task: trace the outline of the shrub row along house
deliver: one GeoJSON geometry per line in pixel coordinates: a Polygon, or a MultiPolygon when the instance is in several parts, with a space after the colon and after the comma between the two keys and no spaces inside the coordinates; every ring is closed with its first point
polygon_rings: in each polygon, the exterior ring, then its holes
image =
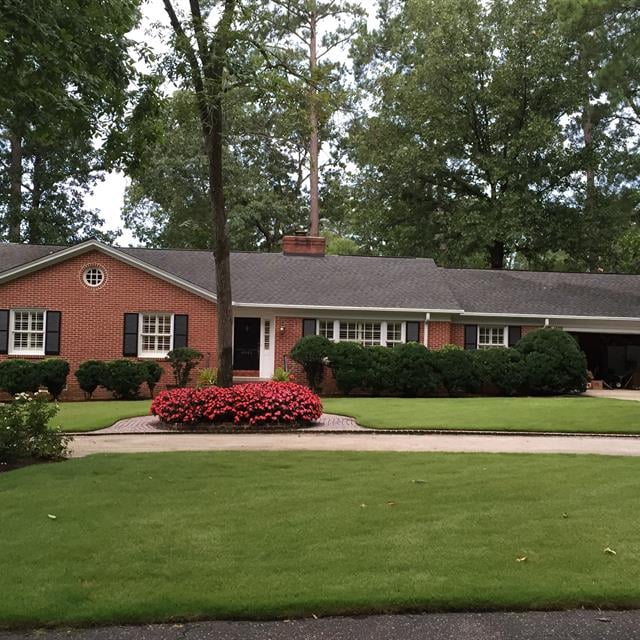
{"type": "MultiPolygon", "coordinates": [[[[514,345],[522,335],[544,326],[559,327],[575,335],[584,351],[594,377],[627,386],[640,386],[640,275],[558,273],[440,268],[431,259],[340,256],[326,256],[324,238],[297,235],[284,238],[282,253],[232,253],[232,284],[234,304],[234,376],[238,382],[269,378],[277,367],[292,369],[291,348],[303,335],[320,334],[331,340],[390,346],[415,340],[432,349],[451,343],[471,350],[514,345]]],[[[188,345],[204,353],[201,367],[216,366],[216,299],[213,255],[205,251],[117,248],[92,240],[69,247],[0,244],[0,358],[38,359],[57,355],[69,361],[72,372],[87,359],[109,360],[122,357],[162,362],[169,350],[188,345]]],[[[82,397],[74,379],[70,376],[65,398],[82,397]]],[[[166,375],[158,388],[173,381],[166,375]]]]}

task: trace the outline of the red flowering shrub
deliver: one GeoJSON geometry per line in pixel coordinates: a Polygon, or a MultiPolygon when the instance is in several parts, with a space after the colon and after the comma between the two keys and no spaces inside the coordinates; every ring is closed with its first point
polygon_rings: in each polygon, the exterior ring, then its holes
{"type": "Polygon", "coordinates": [[[318,396],[305,386],[289,382],[267,382],[236,385],[230,388],[209,387],[200,389],[192,389],[182,388],[160,393],[154,400],[150,411],[166,423],[181,423],[191,425],[199,423],[221,424],[228,423],[258,426],[274,424],[299,425],[310,424],[319,418],[322,413],[322,405],[318,396]]]}

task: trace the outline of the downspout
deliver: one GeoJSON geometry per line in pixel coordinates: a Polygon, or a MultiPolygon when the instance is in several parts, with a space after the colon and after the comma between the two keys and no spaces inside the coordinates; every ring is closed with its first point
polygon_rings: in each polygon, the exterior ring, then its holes
{"type": "Polygon", "coordinates": [[[424,328],[424,346],[428,348],[429,325],[429,323],[431,316],[430,312],[427,312],[425,317],[424,328]]]}

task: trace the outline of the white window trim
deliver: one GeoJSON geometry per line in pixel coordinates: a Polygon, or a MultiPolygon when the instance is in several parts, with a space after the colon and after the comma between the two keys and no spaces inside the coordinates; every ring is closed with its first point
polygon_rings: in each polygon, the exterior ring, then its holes
{"type": "MultiPolygon", "coordinates": [[[[157,311],[158,312],[149,312],[139,313],[138,324],[138,358],[159,359],[164,359],[171,350],[173,350],[174,330],[174,322],[175,314],[173,313],[157,311]],[[143,316],[154,316],[165,315],[170,315],[170,348],[166,351],[149,351],[143,349],[143,316]]],[[[157,336],[161,334],[153,334],[157,336]]]]}
{"type": "Polygon", "coordinates": [[[508,347],[509,333],[509,325],[482,324],[477,326],[477,349],[486,348],[495,348],[508,347]],[[481,344],[480,339],[480,333],[481,329],[503,329],[503,340],[502,345],[498,344],[481,344]]]}
{"type": "Polygon", "coordinates": [[[46,340],[47,314],[46,309],[36,308],[17,308],[15,309],[11,309],[10,314],[9,340],[8,349],[8,355],[35,356],[45,356],[46,340]],[[16,349],[14,345],[15,323],[15,314],[18,312],[26,312],[31,313],[38,312],[42,312],[43,316],[43,343],[41,349],[16,349]]]}
{"type": "MultiPolygon", "coordinates": [[[[341,342],[340,337],[340,325],[342,322],[349,323],[380,323],[380,342],[378,346],[387,346],[387,329],[388,323],[401,323],[401,343],[395,342],[391,344],[397,344],[406,343],[406,321],[394,320],[362,319],[329,319],[319,318],[316,322],[316,334],[321,336],[320,329],[320,322],[333,322],[333,337],[332,341],[335,343],[341,342]]],[[[345,340],[345,342],[353,342],[356,344],[362,344],[357,341],[349,340],[345,340]]]]}

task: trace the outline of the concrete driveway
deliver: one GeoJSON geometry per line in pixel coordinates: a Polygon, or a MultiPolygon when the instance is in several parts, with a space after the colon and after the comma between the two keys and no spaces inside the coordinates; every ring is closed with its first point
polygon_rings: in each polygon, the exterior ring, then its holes
{"type": "Polygon", "coordinates": [[[547,436],[448,434],[390,434],[364,433],[205,434],[180,434],[146,433],[121,435],[75,436],[71,446],[74,458],[97,453],[125,453],[175,451],[210,451],[233,450],[298,451],[302,450],[325,451],[386,451],[409,452],[477,452],[500,453],[554,453],[640,456],[640,438],[629,436],[547,436]]]}

